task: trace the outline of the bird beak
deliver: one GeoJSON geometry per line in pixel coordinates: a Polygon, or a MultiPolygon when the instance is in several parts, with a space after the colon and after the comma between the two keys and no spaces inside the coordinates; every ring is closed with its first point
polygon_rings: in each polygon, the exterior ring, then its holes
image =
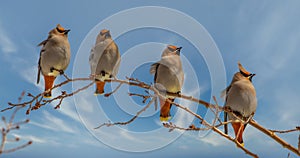
{"type": "Polygon", "coordinates": [[[71,30],[69,29],[67,30],[66,31],[65,29],[64,34],[69,34],[67,33],[71,30]]]}
{"type": "Polygon", "coordinates": [[[181,52],[182,47],[178,47],[177,49],[176,47],[176,54],[179,55],[180,55],[180,50],[181,52]]]}
{"type": "Polygon", "coordinates": [[[252,83],[252,78],[257,74],[250,74],[249,79],[252,83]]]}

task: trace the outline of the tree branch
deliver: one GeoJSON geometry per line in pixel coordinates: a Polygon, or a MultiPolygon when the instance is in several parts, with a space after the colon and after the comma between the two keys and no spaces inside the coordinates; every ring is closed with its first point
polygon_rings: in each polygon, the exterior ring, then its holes
{"type": "MultiPolygon", "coordinates": [[[[2,115],[2,120],[4,124],[4,126],[1,131],[2,138],[0,146],[0,155],[4,153],[14,152],[15,151],[26,147],[31,144],[32,144],[32,141],[29,141],[28,143],[18,146],[14,148],[9,149],[5,149],[5,147],[6,143],[10,141],[11,142],[17,142],[21,139],[18,137],[13,138],[15,139],[8,139],[7,137],[8,135],[11,131],[20,129],[20,125],[25,124],[29,122],[29,119],[27,119],[24,121],[22,121],[14,123],[14,120],[17,113],[21,108],[22,107],[17,107],[12,113],[8,122],[7,122],[5,117],[3,116],[2,115]]],[[[18,100],[20,103],[25,94],[25,92],[22,92],[21,96],[18,99],[18,100]]]]}
{"type": "MultiPolygon", "coordinates": [[[[151,98],[150,102],[133,117],[129,120],[125,122],[108,123],[104,123],[94,129],[98,129],[104,126],[123,125],[126,125],[133,122],[142,112],[144,112],[154,101],[155,109],[157,109],[157,97],[163,99],[184,110],[188,113],[199,119],[201,124],[205,126],[205,128],[198,128],[191,124],[188,128],[179,127],[173,124],[164,124],[165,127],[170,129],[170,131],[175,129],[191,131],[194,130],[208,130],[210,129],[221,136],[226,138],[237,145],[241,149],[247,154],[257,158],[258,156],[242,146],[238,141],[219,130],[218,128],[231,122],[232,121],[224,122],[218,117],[219,112],[225,112],[230,113],[237,117],[241,121],[246,124],[248,121],[251,126],[267,135],[283,146],[296,154],[300,156],[300,151],[276,135],[274,133],[287,133],[295,131],[299,131],[299,126],[294,129],[282,131],[276,130],[269,130],[260,125],[251,119],[246,122],[234,114],[231,109],[219,106],[214,96],[215,104],[212,104],[202,100],[189,96],[183,94],[171,93],[167,93],[167,95],[175,97],[184,99],[204,106],[212,111],[215,115],[215,119],[212,124],[209,123],[199,115],[195,113],[186,107],[166,99],[165,94],[163,95],[156,88],[137,79],[133,78],[127,78],[126,80],[112,79],[107,80],[104,82],[112,82],[119,83],[116,89],[109,93],[105,94],[106,98],[107,97],[116,92],[122,85],[126,84],[130,86],[140,87],[146,90],[147,95],[138,94],[134,93],[129,93],[130,96],[135,96],[142,97],[144,103],[151,98]],[[149,91],[154,92],[154,96],[149,95],[149,91]],[[220,122],[216,125],[215,125],[217,121],[220,122]]],[[[27,96],[31,98],[29,101],[21,103],[16,104],[8,103],[9,107],[2,110],[2,112],[8,110],[12,109],[16,107],[28,107],[27,113],[28,115],[30,111],[39,109],[40,107],[53,102],[53,101],[58,100],[58,104],[55,106],[55,110],[59,108],[65,98],[70,97],[88,88],[95,83],[91,77],[87,78],[78,78],[72,79],[64,74],[66,80],[54,86],[50,89],[52,90],[67,84],[67,83],[79,81],[91,81],[89,84],[70,93],[65,92],[67,91],[62,91],[61,95],[57,96],[52,99],[46,100],[42,97],[45,92],[43,92],[35,96],[29,93],[27,96]]],[[[3,120],[4,124],[9,124],[4,119],[3,120]]],[[[298,148],[300,148],[300,139],[299,141],[298,148]]],[[[0,148],[2,148],[1,144],[0,148]]]]}

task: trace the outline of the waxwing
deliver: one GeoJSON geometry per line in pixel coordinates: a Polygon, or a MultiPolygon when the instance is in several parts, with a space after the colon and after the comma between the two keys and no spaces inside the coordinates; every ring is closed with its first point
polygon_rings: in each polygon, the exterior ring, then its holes
{"type": "Polygon", "coordinates": [[[48,97],[47,98],[51,97],[51,89],[53,86],[54,81],[58,75],[63,74],[64,72],[67,68],[69,64],[71,55],[70,52],[70,45],[68,39],[68,34],[69,30],[64,29],[59,23],[56,28],[52,29],[49,33],[48,38],[40,43],[38,46],[42,46],[38,63],[38,67],[37,84],[39,83],[40,79],[40,74],[41,72],[44,77],[45,85],[45,90],[44,97],[48,97]]]}
{"type": "MultiPolygon", "coordinates": [[[[161,60],[151,66],[150,73],[154,74],[154,78],[155,88],[157,88],[162,94],[173,93],[180,93],[183,83],[184,79],[184,75],[182,67],[181,59],[180,58],[180,52],[182,47],[177,47],[172,45],[168,45],[165,49],[162,54],[161,60]]],[[[160,120],[163,121],[167,121],[169,120],[171,116],[170,114],[171,104],[165,100],[160,98],[160,120]]],[[[174,101],[175,97],[170,96],[166,95],[166,98],[170,100],[172,102],[174,101]]]]}
{"type": "MultiPolygon", "coordinates": [[[[232,113],[224,113],[224,121],[227,122],[227,116],[228,114],[228,119],[232,121],[232,126],[234,130],[237,141],[243,146],[244,146],[243,137],[243,133],[246,127],[248,119],[250,118],[251,119],[254,114],[256,110],[257,105],[256,92],[254,87],[252,83],[252,77],[256,75],[255,74],[248,72],[239,62],[238,65],[240,71],[234,74],[231,84],[223,91],[223,96],[225,96],[225,107],[231,108],[229,109],[232,110],[232,113]],[[244,121],[241,121],[237,118],[235,116],[239,117],[239,118],[244,121]]],[[[227,126],[228,125],[224,126],[226,135],[228,133],[227,126]]]]}
{"type": "Polygon", "coordinates": [[[112,40],[111,35],[109,30],[104,29],[102,30],[101,30],[96,39],[96,41],[95,45],[92,49],[89,57],[89,61],[91,70],[91,74],[95,76],[96,86],[96,88],[95,95],[99,94],[103,94],[104,92],[105,81],[106,79],[115,78],[119,69],[121,59],[118,47],[114,41],[112,40]]]}

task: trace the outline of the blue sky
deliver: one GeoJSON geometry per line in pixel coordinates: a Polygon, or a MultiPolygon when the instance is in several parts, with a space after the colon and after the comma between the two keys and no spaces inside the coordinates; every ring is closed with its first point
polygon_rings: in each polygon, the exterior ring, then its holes
{"type": "MultiPolygon", "coordinates": [[[[298,82],[300,75],[298,64],[300,57],[299,51],[300,31],[299,12],[300,2],[296,0],[284,1],[240,1],[236,0],[224,1],[197,1],[185,2],[169,0],[161,1],[140,1],[136,0],[116,2],[100,1],[77,2],[71,1],[45,1],[32,0],[16,2],[10,1],[1,2],[0,9],[0,63],[5,66],[0,67],[2,74],[0,78],[2,85],[0,92],[0,104],[3,108],[8,101],[14,102],[23,90],[37,95],[43,88],[42,84],[36,85],[37,62],[40,48],[35,46],[47,37],[47,33],[59,23],[66,28],[71,29],[69,39],[71,46],[72,58],[69,67],[66,72],[69,76],[86,77],[89,73],[84,57],[88,58],[89,52],[84,52],[92,47],[97,30],[103,20],[121,11],[132,8],[146,6],[152,6],[165,7],[177,10],[193,18],[205,28],[218,47],[222,59],[220,64],[224,64],[224,70],[213,70],[219,72],[226,71],[224,83],[229,84],[232,76],[237,70],[237,60],[241,62],[248,70],[258,74],[252,79],[257,91],[258,103],[258,108],[254,119],[268,128],[285,129],[299,126],[300,120],[299,98],[300,86],[298,82]],[[83,71],[79,71],[79,65],[83,71]]],[[[164,156],[181,157],[185,156],[196,157],[219,157],[223,155],[227,157],[247,157],[244,153],[222,137],[212,134],[200,138],[196,132],[186,132],[178,138],[180,132],[168,133],[166,129],[162,129],[158,119],[159,114],[154,110],[153,106],[140,118],[129,126],[104,128],[98,131],[93,131],[90,127],[95,127],[99,123],[107,121],[107,117],[114,121],[128,120],[134,111],[143,105],[138,97],[133,99],[132,109],[122,102],[128,99],[126,95],[127,88],[117,93],[113,98],[93,97],[94,86],[74,98],[66,99],[60,110],[54,110],[52,106],[47,106],[26,116],[22,111],[18,115],[18,119],[30,118],[32,122],[13,134],[19,136],[25,140],[34,140],[31,146],[3,157],[63,157],[67,156],[78,157],[120,156],[125,157],[145,157],[164,156]],[[157,145],[158,149],[146,152],[123,152],[132,148],[142,148],[149,144],[149,148],[157,145]],[[106,115],[89,117],[85,114],[95,110],[102,110],[106,115]],[[137,133],[135,138],[128,131],[137,133]],[[142,132],[151,132],[144,136],[142,132]],[[158,136],[155,130],[160,130],[158,136]]],[[[152,83],[152,77],[148,72],[150,64],[160,58],[160,54],[165,44],[173,44],[183,46],[182,57],[186,74],[186,79],[183,92],[208,101],[211,95],[219,96],[218,92],[212,92],[213,83],[207,60],[203,54],[204,50],[199,50],[188,40],[179,33],[157,28],[146,27],[124,33],[115,39],[124,58],[118,78],[124,78],[123,74],[138,78],[148,83],[152,83]],[[135,60],[125,60],[130,53],[145,54],[152,58],[147,63],[134,67],[135,60]],[[135,68],[131,73],[121,70],[131,66],[135,68]],[[189,72],[191,66],[195,70],[189,72]]],[[[249,126],[245,133],[245,143],[247,148],[263,157],[286,157],[289,151],[284,149],[266,136],[249,126]]],[[[160,22],[184,27],[182,34],[192,34],[196,31],[189,24],[181,23],[182,20],[173,17],[160,22]]],[[[193,119],[173,107],[172,114],[176,114],[174,121],[184,125],[184,120],[193,119]]],[[[282,135],[282,137],[295,146],[297,142],[297,133],[282,135]]],[[[126,19],[116,23],[121,28],[133,23],[136,19],[126,19]]],[[[110,26],[113,38],[120,34],[115,26],[110,26]]],[[[204,108],[198,107],[197,112],[203,116],[206,112],[204,108]]],[[[197,107],[189,103],[176,100],[192,108],[197,107]]],[[[73,86],[69,85],[63,88],[71,92],[73,86]]],[[[153,16],[154,20],[163,17],[168,15],[153,16]]],[[[129,90],[137,93],[138,89],[133,88],[129,90]]],[[[9,111],[1,115],[8,116],[9,111]]],[[[105,90],[110,91],[108,85],[105,90]]],[[[58,81],[63,81],[61,76],[58,81]]],[[[53,93],[59,94],[59,90],[53,93]]]]}

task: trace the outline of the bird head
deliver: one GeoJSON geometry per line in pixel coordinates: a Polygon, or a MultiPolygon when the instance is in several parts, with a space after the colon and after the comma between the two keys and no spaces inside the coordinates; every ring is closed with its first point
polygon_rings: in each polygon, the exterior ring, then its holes
{"type": "Polygon", "coordinates": [[[180,55],[180,50],[181,52],[182,47],[178,47],[173,45],[168,45],[167,47],[163,52],[162,56],[175,55],[180,55]]]}
{"type": "Polygon", "coordinates": [[[56,28],[50,31],[49,34],[52,35],[60,35],[67,36],[67,35],[70,30],[71,29],[65,29],[59,24],[57,24],[56,28]]]}
{"type": "Polygon", "coordinates": [[[240,74],[243,74],[241,75],[247,78],[252,82],[253,75],[254,77],[256,74],[251,73],[244,68],[240,62],[238,62],[238,66],[240,71],[240,74]]]}
{"type": "Polygon", "coordinates": [[[96,43],[103,42],[105,39],[110,38],[111,38],[110,31],[106,29],[102,29],[104,30],[101,30],[97,37],[96,43]]]}

